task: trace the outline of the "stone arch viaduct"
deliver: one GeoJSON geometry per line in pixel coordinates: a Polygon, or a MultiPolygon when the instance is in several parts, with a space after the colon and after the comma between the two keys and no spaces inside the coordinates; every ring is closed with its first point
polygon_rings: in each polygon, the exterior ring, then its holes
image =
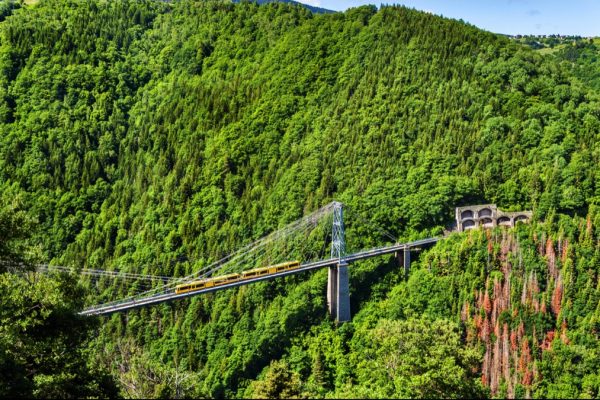
{"type": "Polygon", "coordinates": [[[514,227],[517,223],[524,222],[529,222],[533,214],[531,211],[506,212],[499,210],[495,204],[486,204],[482,205],[476,205],[460,207],[456,207],[456,222],[458,231],[463,231],[480,227],[490,228],[497,226],[503,226],[514,227]]]}

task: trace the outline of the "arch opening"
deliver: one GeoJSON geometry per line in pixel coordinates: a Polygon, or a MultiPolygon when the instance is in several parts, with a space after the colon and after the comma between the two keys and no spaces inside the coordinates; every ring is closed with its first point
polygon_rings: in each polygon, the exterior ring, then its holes
{"type": "Polygon", "coordinates": [[[484,208],[480,210],[479,213],[478,212],[480,218],[483,217],[491,217],[492,215],[492,210],[488,208],[484,208]]]}
{"type": "Polygon", "coordinates": [[[463,222],[462,227],[463,225],[463,230],[467,230],[475,228],[475,222],[472,220],[467,220],[463,222]]]}
{"type": "Polygon", "coordinates": [[[473,211],[469,210],[468,210],[461,212],[461,219],[472,218],[473,218],[473,211]]]}
{"type": "Polygon", "coordinates": [[[503,216],[499,218],[498,217],[497,224],[501,226],[511,226],[511,220],[509,217],[503,216]]]}
{"type": "Polygon", "coordinates": [[[523,215],[519,215],[515,217],[515,224],[520,223],[524,223],[528,221],[530,219],[527,216],[523,215]]]}
{"type": "Polygon", "coordinates": [[[463,230],[471,229],[475,228],[475,221],[471,220],[473,219],[469,219],[465,221],[463,221],[463,230]]]}
{"type": "Polygon", "coordinates": [[[489,228],[493,227],[493,220],[490,218],[481,218],[480,221],[479,225],[486,228],[491,227],[489,228]]]}

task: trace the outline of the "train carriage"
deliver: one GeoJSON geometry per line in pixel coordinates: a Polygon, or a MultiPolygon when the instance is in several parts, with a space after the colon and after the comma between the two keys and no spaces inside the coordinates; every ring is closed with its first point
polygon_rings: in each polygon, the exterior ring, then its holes
{"type": "Polygon", "coordinates": [[[183,284],[176,287],[175,292],[177,294],[186,293],[226,284],[248,279],[274,274],[276,273],[295,269],[301,266],[299,260],[296,260],[245,271],[240,274],[230,274],[183,284]]]}

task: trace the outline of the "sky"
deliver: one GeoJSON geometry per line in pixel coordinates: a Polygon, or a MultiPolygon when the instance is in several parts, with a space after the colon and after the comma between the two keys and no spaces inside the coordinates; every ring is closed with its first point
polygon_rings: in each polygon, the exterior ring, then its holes
{"type": "Polygon", "coordinates": [[[461,19],[487,31],[512,35],[521,34],[547,35],[552,34],[577,35],[585,37],[592,36],[600,36],[600,0],[424,0],[390,0],[386,1],[376,0],[297,0],[303,3],[338,11],[366,4],[398,4],[455,19],[461,19]]]}

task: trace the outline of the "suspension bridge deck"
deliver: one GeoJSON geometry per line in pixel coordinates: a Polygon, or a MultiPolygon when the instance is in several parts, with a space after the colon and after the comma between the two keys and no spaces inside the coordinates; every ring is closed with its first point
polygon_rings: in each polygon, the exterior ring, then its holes
{"type": "Polygon", "coordinates": [[[104,315],[161,303],[192,296],[228,289],[261,281],[273,279],[285,276],[292,275],[311,270],[337,265],[342,261],[349,263],[406,250],[414,247],[434,244],[442,238],[434,237],[406,243],[396,244],[362,251],[348,255],[342,258],[332,258],[301,264],[299,267],[292,270],[274,273],[257,277],[240,280],[234,282],[186,293],[176,294],[174,289],[172,293],[165,293],[149,296],[145,298],[128,300],[120,303],[113,303],[96,307],[89,308],[81,312],[80,315],[104,315]]]}

